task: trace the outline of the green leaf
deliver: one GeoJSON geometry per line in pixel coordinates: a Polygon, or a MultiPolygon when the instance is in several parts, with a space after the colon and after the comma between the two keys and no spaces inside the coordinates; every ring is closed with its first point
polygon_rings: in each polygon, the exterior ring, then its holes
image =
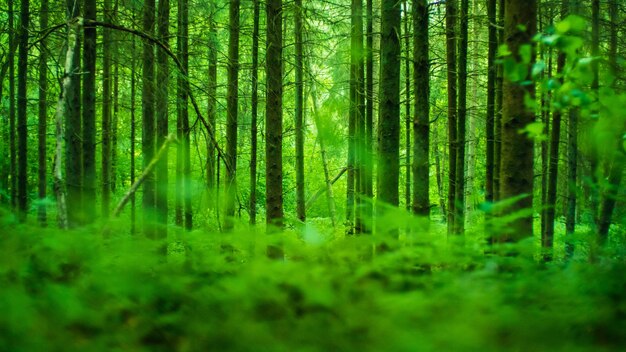
{"type": "Polygon", "coordinates": [[[512,53],[509,49],[508,46],[509,45],[503,44],[498,47],[497,57],[506,57],[512,55],[512,53]]]}
{"type": "Polygon", "coordinates": [[[546,65],[544,61],[540,60],[533,65],[532,72],[532,78],[534,79],[541,75],[544,71],[546,67],[546,65]]]}
{"type": "Polygon", "coordinates": [[[529,43],[524,45],[520,46],[519,52],[521,59],[522,63],[526,64],[530,64],[532,57],[532,47],[529,43]]]}

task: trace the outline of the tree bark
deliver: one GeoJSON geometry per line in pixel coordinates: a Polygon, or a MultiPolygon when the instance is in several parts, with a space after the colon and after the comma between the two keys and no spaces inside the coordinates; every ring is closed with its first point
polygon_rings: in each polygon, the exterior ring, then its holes
{"type": "MultiPolygon", "coordinates": [[[[83,77],[82,112],[83,136],[82,140],[83,150],[83,192],[82,207],[84,215],[82,220],[86,224],[93,222],[96,216],[96,180],[97,178],[96,169],[96,85],[97,35],[96,26],[90,25],[84,26],[83,66],[82,79],[83,77]]],[[[84,16],[85,20],[96,20],[96,0],[84,0],[84,16]]]]}
{"type": "Polygon", "coordinates": [[[430,163],[429,159],[430,137],[430,106],[429,102],[430,86],[429,41],[429,21],[428,2],[424,0],[413,0],[413,12],[414,16],[413,39],[414,43],[413,54],[413,69],[415,100],[413,124],[414,145],[413,176],[413,214],[429,217],[430,213],[430,199],[429,195],[430,183],[430,163]]]}
{"type": "MultiPolygon", "coordinates": [[[[10,51],[8,56],[9,74],[9,150],[10,158],[9,173],[10,195],[10,203],[12,208],[17,207],[17,159],[16,136],[16,128],[15,79],[15,56],[14,51],[10,51]]],[[[13,0],[8,0],[8,9],[9,17],[8,21],[9,31],[9,41],[10,47],[19,44],[19,42],[16,37],[16,30],[14,22],[14,5],[13,0]]]]}
{"type": "Polygon", "coordinates": [[[252,51],[251,94],[251,148],[250,171],[250,224],[256,224],[257,206],[257,159],[258,127],[258,61],[259,39],[260,5],[258,0],[253,0],[253,5],[254,9],[253,18],[252,51]]]}
{"type": "Polygon", "coordinates": [[[460,39],[458,43],[459,48],[458,83],[458,106],[457,127],[456,150],[456,159],[455,174],[456,178],[455,185],[455,228],[454,233],[459,234],[464,234],[465,214],[464,215],[465,206],[465,171],[466,131],[467,109],[467,67],[468,45],[468,26],[469,4],[469,0],[461,0],[460,29],[460,39]]]}
{"type": "MultiPolygon", "coordinates": [[[[154,54],[155,44],[149,40],[144,39],[143,43],[142,72],[142,157],[143,170],[147,168],[155,153],[156,134],[155,125],[155,93],[154,70],[154,54]]],[[[147,175],[146,179],[143,183],[143,196],[142,200],[143,214],[143,223],[144,234],[149,238],[155,238],[155,197],[155,176],[153,171],[147,175]]],[[[143,8],[142,28],[144,32],[149,35],[154,34],[155,12],[155,4],[154,0],[145,0],[143,8]]]]}
{"type": "MultiPolygon", "coordinates": [[[[103,45],[102,104],[102,146],[101,150],[102,194],[102,216],[105,218],[109,217],[111,192],[111,158],[112,148],[111,144],[112,106],[112,77],[111,73],[112,61],[112,36],[111,29],[107,28],[103,28],[103,45]]],[[[112,23],[111,6],[111,0],[104,0],[104,22],[112,23]]]]}
{"type": "MultiPolygon", "coordinates": [[[[157,61],[156,74],[156,93],[155,98],[156,120],[156,134],[157,146],[163,145],[168,137],[169,132],[168,95],[169,76],[168,55],[161,47],[156,52],[157,61]]],[[[168,206],[168,156],[166,153],[159,161],[156,166],[156,188],[155,192],[156,218],[157,222],[156,235],[157,238],[166,238],[167,234],[168,206]]],[[[169,48],[169,28],[170,6],[169,0],[159,0],[157,12],[157,36],[166,48],[169,48]]]]}
{"type": "Polygon", "coordinates": [[[449,155],[448,166],[449,164],[448,179],[448,234],[456,233],[455,228],[456,222],[455,218],[457,206],[456,205],[456,192],[457,172],[456,168],[457,150],[457,127],[457,77],[456,52],[457,48],[456,29],[457,17],[456,4],[456,0],[446,1],[446,49],[448,105],[448,151],[449,155]]]}
{"type": "Polygon", "coordinates": [[[495,144],[495,90],[497,67],[495,61],[498,44],[497,35],[496,0],[488,0],[487,5],[488,20],[489,26],[488,33],[488,53],[487,100],[486,127],[486,147],[485,192],[485,201],[490,203],[494,201],[494,174],[495,164],[494,160],[495,144]]]}
{"type": "MultiPolygon", "coordinates": [[[[47,95],[48,85],[47,77],[48,73],[47,66],[47,54],[46,41],[41,42],[41,48],[39,56],[39,80],[38,113],[38,196],[40,203],[38,206],[38,221],[42,226],[46,226],[47,222],[47,215],[45,201],[47,194],[47,114],[47,95]]],[[[48,27],[48,0],[42,0],[40,7],[39,27],[41,32],[48,27]]]]}
{"type": "MultiPolygon", "coordinates": [[[[533,193],[533,140],[518,132],[534,121],[534,113],[532,109],[526,106],[524,98],[528,95],[530,99],[534,99],[535,90],[534,85],[524,86],[505,78],[503,86],[503,96],[501,162],[501,199],[507,199],[517,197],[523,197],[503,211],[503,215],[517,214],[517,218],[510,223],[509,230],[501,237],[500,241],[513,241],[533,235],[533,229],[532,205],[533,193]],[[520,211],[528,211],[528,214],[519,214],[520,211]]],[[[521,2],[514,0],[505,0],[505,12],[504,35],[505,41],[517,62],[521,62],[520,49],[524,44],[529,46],[536,30],[536,18],[537,4],[535,0],[521,2]]],[[[530,67],[534,59],[531,54],[530,67]]]]}
{"type": "MultiPolygon", "coordinates": [[[[500,189],[500,183],[501,154],[502,150],[501,146],[502,142],[502,121],[503,99],[503,89],[504,77],[502,65],[498,65],[497,68],[495,100],[494,140],[494,173],[493,180],[494,200],[497,201],[501,200],[500,189]]],[[[499,0],[498,17],[498,41],[499,45],[503,45],[505,43],[504,30],[504,24],[505,0],[499,0]]]]}
{"type": "Polygon", "coordinates": [[[360,147],[359,128],[361,124],[362,114],[363,84],[363,17],[362,0],[352,0],[351,11],[351,47],[350,70],[350,107],[348,140],[349,142],[348,157],[348,161],[346,218],[349,234],[360,230],[361,221],[356,216],[360,217],[360,211],[355,208],[359,202],[358,200],[360,168],[359,147],[360,147]],[[356,223],[358,226],[354,227],[356,223]]]}
{"type": "Polygon", "coordinates": [[[382,203],[379,212],[384,213],[384,205],[399,206],[399,145],[400,123],[400,37],[401,15],[399,2],[394,0],[383,0],[381,10],[381,46],[379,108],[378,141],[378,163],[377,188],[378,202],[382,203]]]}
{"type": "MultiPolygon", "coordinates": [[[[271,227],[281,228],[283,224],[283,199],[282,182],[283,178],[282,155],[282,100],[283,91],[282,80],[282,48],[283,44],[282,25],[282,10],[283,4],[282,0],[268,0],[266,4],[267,22],[266,45],[266,75],[267,79],[266,100],[266,122],[265,126],[266,144],[266,222],[271,227]]],[[[273,243],[267,247],[267,256],[274,259],[280,259],[284,257],[282,246],[278,243],[273,243]]]]}
{"type": "Polygon", "coordinates": [[[295,0],[294,17],[295,45],[295,86],[296,90],[295,103],[295,123],[296,145],[296,206],[297,218],[303,222],[306,220],[305,194],[304,156],[304,93],[303,70],[303,38],[302,34],[303,26],[303,15],[302,0],[295,0]]]}
{"type": "Polygon", "coordinates": [[[19,46],[18,49],[18,66],[17,129],[18,147],[17,198],[18,217],[21,222],[25,222],[28,211],[28,179],[27,168],[28,164],[27,155],[27,137],[28,132],[27,117],[27,100],[28,102],[27,92],[28,54],[29,6],[29,1],[21,1],[20,8],[20,27],[18,33],[19,46]]]}

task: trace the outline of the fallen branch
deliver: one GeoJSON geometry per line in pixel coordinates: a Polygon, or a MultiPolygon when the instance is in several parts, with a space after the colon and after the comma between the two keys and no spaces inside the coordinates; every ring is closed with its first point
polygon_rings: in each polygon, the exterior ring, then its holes
{"type": "MultiPolygon", "coordinates": [[[[324,187],[314,194],[306,203],[305,209],[306,208],[307,209],[323,194],[328,190],[328,187],[324,187]]],[[[348,169],[348,167],[345,167],[340,170],[340,172],[330,181],[330,185],[334,185],[348,169]]]]}
{"type": "Polygon", "coordinates": [[[175,134],[170,134],[164,142],[156,156],[152,160],[149,164],[145,169],[142,174],[135,182],[124,196],[120,201],[117,206],[113,214],[114,218],[119,216],[126,204],[130,201],[132,197],[136,192],[145,180],[150,174],[156,166],[159,161],[167,152],[168,148],[171,143],[177,142],[175,134]]]}

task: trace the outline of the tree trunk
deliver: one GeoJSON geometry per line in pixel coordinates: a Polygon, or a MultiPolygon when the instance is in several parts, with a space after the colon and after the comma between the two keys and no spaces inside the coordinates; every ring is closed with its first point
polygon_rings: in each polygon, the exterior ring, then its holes
{"type": "MultiPolygon", "coordinates": [[[[143,45],[142,70],[142,161],[143,169],[146,169],[153,158],[155,154],[155,132],[155,93],[154,70],[154,44],[150,41],[144,39],[143,45]]],[[[153,171],[146,178],[143,184],[143,196],[142,203],[143,211],[144,233],[148,238],[154,238],[156,234],[155,231],[155,176],[153,171]]],[[[144,3],[142,24],[143,30],[146,34],[153,35],[154,31],[155,15],[155,4],[154,0],[146,0],[144,3]]]]}
{"type": "MultiPolygon", "coordinates": [[[[208,61],[207,90],[208,100],[207,113],[208,125],[215,131],[217,116],[217,71],[218,43],[216,26],[213,14],[209,21],[209,40],[208,61]]],[[[207,186],[209,193],[209,198],[214,198],[216,202],[210,202],[209,207],[212,208],[218,204],[216,191],[217,189],[217,161],[216,146],[210,137],[207,143],[207,163],[206,167],[207,177],[207,186]]],[[[206,133],[210,136],[212,132],[207,129],[206,133]]],[[[214,7],[212,10],[215,11],[214,7]]]]}
{"type": "MultiPolygon", "coordinates": [[[[112,94],[112,78],[111,74],[112,60],[112,36],[111,29],[107,28],[103,28],[103,56],[102,93],[102,146],[101,150],[102,186],[102,216],[106,219],[109,215],[111,191],[111,146],[112,94]]],[[[104,21],[108,23],[112,23],[111,8],[111,0],[104,0],[104,21]]]]}
{"type": "Polygon", "coordinates": [[[413,176],[413,212],[417,215],[429,217],[430,213],[430,200],[429,196],[430,182],[430,163],[429,159],[430,137],[430,113],[429,109],[430,81],[429,48],[429,19],[428,2],[424,0],[413,0],[413,15],[414,19],[413,36],[414,43],[413,54],[413,69],[415,100],[413,124],[414,145],[413,176]]]}
{"type": "Polygon", "coordinates": [[[456,222],[455,218],[456,212],[456,183],[458,179],[456,175],[457,143],[457,77],[456,52],[457,48],[456,41],[456,24],[457,20],[456,7],[456,0],[446,1],[446,49],[448,96],[448,142],[449,158],[448,163],[449,167],[448,190],[448,234],[454,234],[456,222]]]}
{"type": "Polygon", "coordinates": [[[18,53],[18,68],[17,125],[18,149],[17,197],[18,215],[20,222],[25,222],[28,211],[28,194],[27,183],[28,179],[27,168],[28,164],[27,155],[27,137],[28,132],[27,117],[27,84],[28,60],[29,1],[21,1],[20,12],[20,27],[18,33],[19,46],[18,53]]]}
{"type": "Polygon", "coordinates": [[[404,53],[405,57],[404,61],[405,75],[405,114],[404,118],[405,132],[405,191],[405,207],[407,211],[411,211],[411,128],[411,75],[410,71],[411,57],[410,42],[409,23],[408,4],[407,0],[403,0],[403,12],[404,16],[403,21],[404,26],[403,30],[404,44],[404,53]]]}
{"type": "Polygon", "coordinates": [[[456,150],[456,167],[455,174],[456,178],[455,185],[455,203],[456,207],[454,219],[455,221],[455,234],[464,234],[465,213],[464,215],[465,203],[465,159],[467,104],[467,67],[468,45],[468,26],[469,0],[461,0],[460,31],[459,50],[458,81],[458,108],[457,127],[456,150]]]}
{"type": "MultiPolygon", "coordinates": [[[[131,185],[135,183],[136,177],[136,162],[135,155],[136,145],[135,147],[136,139],[136,116],[135,112],[136,102],[136,50],[135,39],[133,35],[132,42],[131,75],[130,109],[130,117],[131,121],[130,132],[130,179],[131,185]]],[[[131,227],[130,231],[131,235],[136,235],[136,197],[134,192],[131,196],[131,227]]],[[[133,20],[136,18],[133,12],[133,20]]]]}
{"type": "MultiPolygon", "coordinates": [[[[9,142],[10,164],[9,170],[10,198],[11,207],[14,208],[17,206],[17,159],[16,136],[16,116],[15,93],[15,58],[14,51],[10,51],[8,56],[9,74],[9,142]]],[[[8,0],[8,6],[9,18],[8,22],[9,30],[9,39],[10,47],[12,47],[18,43],[14,21],[15,16],[14,11],[13,0],[8,0]]]]}
{"type": "MultiPolygon", "coordinates": [[[[70,32],[67,37],[74,43],[68,43],[68,45],[73,47],[71,66],[65,71],[69,76],[70,82],[67,86],[67,94],[64,101],[65,106],[64,109],[66,146],[65,153],[66,158],[65,173],[65,177],[67,197],[67,215],[68,227],[73,228],[77,227],[81,222],[84,216],[82,189],[82,160],[83,156],[82,137],[81,96],[81,77],[80,72],[81,58],[80,51],[81,49],[79,32],[72,36],[70,32]]],[[[67,0],[66,4],[67,8],[67,17],[68,21],[79,16],[80,12],[80,2],[76,0],[67,0]]]]}
{"type": "MultiPolygon", "coordinates": [[[[365,84],[364,88],[365,96],[365,113],[362,159],[362,170],[360,177],[363,185],[362,190],[363,196],[369,199],[361,203],[361,214],[363,219],[367,219],[370,224],[372,221],[373,210],[371,200],[373,196],[373,147],[374,105],[374,53],[373,12],[373,0],[366,0],[366,37],[365,60],[365,84]]],[[[366,225],[360,230],[365,233],[371,231],[366,225]]]]}
{"type": "MultiPolygon", "coordinates": [[[[156,72],[156,83],[158,81],[155,98],[156,120],[156,131],[157,147],[164,144],[169,134],[168,117],[168,96],[169,75],[168,56],[162,48],[158,48],[156,52],[157,63],[156,72]]],[[[156,198],[155,204],[156,208],[157,229],[156,238],[166,238],[167,234],[168,204],[168,153],[160,158],[156,167],[156,188],[155,192],[156,198]]],[[[159,0],[157,12],[157,35],[160,41],[167,47],[169,47],[169,19],[170,5],[169,0],[159,0]]]]}
{"type": "MultiPolygon", "coordinates": [[[[502,140],[502,121],[503,99],[503,89],[504,77],[502,65],[497,65],[497,71],[495,93],[495,109],[494,132],[494,173],[493,180],[494,200],[498,201],[502,199],[500,194],[501,154],[502,150],[501,146],[502,140]]],[[[499,45],[505,44],[504,29],[505,0],[499,0],[498,17],[498,41],[499,45]]]]}
{"type": "MultiPolygon", "coordinates": [[[[93,222],[96,216],[96,181],[97,177],[96,170],[96,83],[97,37],[96,26],[84,26],[83,69],[82,75],[83,81],[82,109],[83,136],[82,140],[83,148],[83,200],[82,207],[84,215],[83,222],[87,224],[93,222]]],[[[87,20],[96,20],[96,0],[84,0],[84,18],[87,20]]]]}
{"type": "MultiPolygon", "coordinates": [[[[503,96],[501,162],[501,199],[507,199],[517,197],[524,197],[505,209],[503,215],[517,214],[516,219],[511,222],[508,231],[501,237],[501,241],[512,241],[532,235],[533,231],[533,220],[532,213],[528,210],[532,208],[533,178],[533,140],[518,132],[534,121],[534,112],[525,105],[525,95],[534,100],[535,89],[534,85],[524,86],[505,78],[503,86],[503,96]],[[519,214],[520,211],[529,211],[528,214],[519,214]]],[[[505,0],[505,14],[504,37],[509,49],[513,54],[516,61],[521,63],[520,48],[524,45],[530,45],[536,30],[536,17],[537,5],[535,0],[530,0],[523,3],[515,0],[505,0]]],[[[532,55],[529,64],[534,61],[532,55]]]]}
{"type": "Polygon", "coordinates": [[[360,231],[361,223],[360,219],[355,220],[355,211],[359,213],[358,216],[360,218],[360,209],[355,209],[359,196],[360,158],[357,156],[360,154],[359,145],[360,145],[359,130],[361,124],[362,114],[363,84],[363,17],[362,0],[352,0],[351,11],[351,48],[350,71],[350,97],[349,134],[348,164],[347,205],[346,212],[348,232],[360,231]],[[357,224],[356,228],[353,227],[356,222],[357,224]]]}
{"type": "MultiPolygon", "coordinates": [[[[183,156],[182,165],[182,177],[184,226],[186,230],[190,231],[193,227],[192,191],[191,158],[191,151],[190,130],[188,104],[189,96],[189,83],[186,77],[181,77],[179,82],[180,96],[180,115],[182,134],[182,144],[182,152],[183,156]]],[[[179,37],[181,50],[181,55],[180,59],[185,72],[189,73],[189,37],[188,33],[189,21],[189,9],[188,0],[180,0],[179,3],[180,35],[179,37]]]]}
{"type": "Polygon", "coordinates": [[[257,153],[258,131],[258,61],[259,39],[260,5],[258,0],[253,0],[254,12],[252,42],[252,60],[251,85],[252,89],[251,94],[251,148],[250,171],[250,224],[256,224],[257,206],[257,153]]]}
{"type": "Polygon", "coordinates": [[[237,142],[238,116],[238,86],[239,58],[239,24],[240,0],[230,0],[229,17],[229,51],[228,72],[227,95],[227,116],[226,139],[227,143],[226,152],[226,158],[228,165],[226,169],[226,190],[225,229],[230,230],[233,226],[233,218],[235,213],[236,189],[237,142]]]}
{"type": "Polygon", "coordinates": [[[489,26],[488,53],[487,100],[486,127],[486,165],[485,174],[485,201],[489,203],[494,202],[494,178],[495,164],[494,160],[495,144],[495,86],[496,82],[497,66],[495,62],[498,44],[497,35],[496,0],[488,0],[487,4],[488,20],[489,26]]]}
{"type": "MultiPolygon", "coordinates": [[[[283,226],[283,200],[282,181],[283,177],[282,156],[282,96],[283,92],[282,79],[282,48],[283,44],[282,27],[282,0],[267,0],[266,8],[267,18],[266,51],[266,75],[267,79],[266,98],[266,122],[265,126],[266,144],[266,221],[268,225],[280,228],[283,226]]],[[[267,247],[267,254],[269,258],[279,259],[284,257],[282,246],[276,242],[267,247]]]]}
{"type": "MultiPolygon", "coordinates": [[[[38,207],[38,221],[42,226],[46,226],[47,222],[47,218],[45,200],[47,196],[47,100],[47,89],[48,91],[47,76],[48,72],[47,67],[47,57],[46,40],[41,43],[42,50],[40,50],[39,63],[39,80],[38,113],[38,196],[40,203],[38,207]]],[[[39,26],[40,32],[48,27],[48,0],[42,0],[40,9],[39,26]]]]}
{"type": "MultiPolygon", "coordinates": [[[[600,195],[599,190],[600,184],[599,167],[600,165],[598,151],[598,147],[592,143],[590,153],[590,167],[591,178],[590,193],[591,197],[590,202],[594,225],[597,226],[598,220],[598,213],[600,202],[600,195]]],[[[591,53],[593,57],[600,57],[600,0],[591,0],[592,16],[592,30],[591,53]]],[[[594,77],[591,87],[592,91],[599,95],[599,63],[597,59],[592,62],[592,70],[594,77]]]]}
{"type": "Polygon", "coordinates": [[[400,37],[401,15],[399,2],[394,0],[383,0],[381,11],[381,46],[379,108],[378,141],[379,145],[378,152],[378,159],[377,192],[379,202],[393,206],[399,206],[399,145],[400,123],[400,37]]]}
{"type": "Polygon", "coordinates": [[[298,219],[303,222],[306,220],[305,197],[304,157],[304,93],[303,70],[303,38],[302,34],[303,26],[303,9],[301,0],[295,0],[294,18],[295,44],[295,87],[296,89],[295,106],[296,158],[296,207],[298,219]]]}

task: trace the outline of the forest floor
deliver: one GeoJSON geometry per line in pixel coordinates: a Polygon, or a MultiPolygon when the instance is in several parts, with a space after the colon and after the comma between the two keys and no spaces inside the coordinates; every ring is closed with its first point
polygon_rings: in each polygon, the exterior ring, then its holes
{"type": "Polygon", "coordinates": [[[0,351],[447,351],[609,351],[626,349],[626,245],[616,240],[607,250],[597,253],[590,264],[587,247],[579,246],[570,260],[538,261],[533,254],[536,247],[534,240],[496,249],[518,255],[488,255],[475,234],[458,243],[446,237],[441,224],[397,241],[385,241],[388,250],[371,255],[376,236],[344,237],[315,222],[302,231],[287,230],[282,236],[266,236],[259,230],[244,228],[226,236],[199,230],[189,233],[172,228],[167,244],[127,235],[128,222],[111,223],[104,237],[100,227],[66,232],[18,224],[7,214],[0,214],[0,351]],[[266,259],[265,248],[273,238],[282,238],[287,260],[279,261],[266,259]],[[168,244],[168,256],[157,255],[159,245],[168,244]]]}

